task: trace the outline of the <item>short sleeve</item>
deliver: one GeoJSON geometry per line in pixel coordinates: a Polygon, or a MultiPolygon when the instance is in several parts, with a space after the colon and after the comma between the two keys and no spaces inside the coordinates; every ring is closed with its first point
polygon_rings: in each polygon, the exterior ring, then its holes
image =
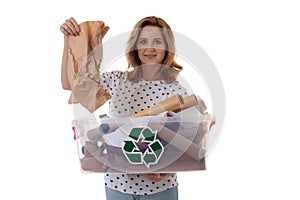
{"type": "Polygon", "coordinates": [[[111,72],[107,72],[103,73],[100,77],[100,83],[104,90],[107,92],[112,95],[113,90],[116,88],[116,84],[121,80],[125,80],[125,76],[126,76],[125,72],[121,71],[113,71],[111,72]]]}

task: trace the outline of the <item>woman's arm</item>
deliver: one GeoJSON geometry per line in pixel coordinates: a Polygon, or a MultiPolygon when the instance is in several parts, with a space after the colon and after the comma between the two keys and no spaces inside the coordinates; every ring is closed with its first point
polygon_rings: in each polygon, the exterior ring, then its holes
{"type": "Polygon", "coordinates": [[[66,90],[71,90],[71,88],[68,77],[68,71],[67,67],[68,63],[68,39],[69,35],[78,36],[80,31],[80,28],[78,24],[75,19],[71,17],[71,18],[66,20],[60,27],[61,32],[64,34],[64,46],[62,58],[61,71],[61,80],[62,88],[66,90]]]}
{"type": "Polygon", "coordinates": [[[71,88],[68,78],[67,66],[68,60],[68,36],[64,35],[64,46],[62,59],[61,70],[61,80],[62,88],[66,90],[71,90],[71,88]]]}

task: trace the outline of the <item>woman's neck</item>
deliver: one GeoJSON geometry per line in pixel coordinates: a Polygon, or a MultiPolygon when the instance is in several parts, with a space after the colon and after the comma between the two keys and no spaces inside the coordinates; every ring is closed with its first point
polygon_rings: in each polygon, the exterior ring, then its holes
{"type": "Polygon", "coordinates": [[[142,79],[143,79],[147,81],[155,81],[164,79],[162,77],[162,72],[161,74],[162,69],[162,65],[160,64],[156,65],[142,65],[141,68],[142,79]]]}

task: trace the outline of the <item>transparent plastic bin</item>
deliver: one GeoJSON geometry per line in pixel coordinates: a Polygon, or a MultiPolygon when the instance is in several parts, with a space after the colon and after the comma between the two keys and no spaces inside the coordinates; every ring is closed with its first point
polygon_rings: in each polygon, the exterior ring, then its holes
{"type": "Polygon", "coordinates": [[[74,120],[72,124],[74,132],[78,145],[78,150],[81,169],[82,172],[117,173],[163,173],[184,171],[205,170],[206,142],[206,135],[214,121],[214,117],[208,114],[199,115],[198,119],[183,118],[181,115],[169,117],[160,117],[154,116],[134,118],[117,118],[111,119],[107,117],[92,117],[74,120]]]}

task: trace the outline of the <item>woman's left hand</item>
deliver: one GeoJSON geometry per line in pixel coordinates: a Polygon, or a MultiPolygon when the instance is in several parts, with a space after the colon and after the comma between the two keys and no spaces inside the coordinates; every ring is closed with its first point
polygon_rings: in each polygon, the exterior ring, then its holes
{"type": "Polygon", "coordinates": [[[174,175],[174,173],[157,173],[153,174],[139,174],[142,176],[151,181],[155,182],[159,182],[171,176],[172,175],[174,175]]]}

